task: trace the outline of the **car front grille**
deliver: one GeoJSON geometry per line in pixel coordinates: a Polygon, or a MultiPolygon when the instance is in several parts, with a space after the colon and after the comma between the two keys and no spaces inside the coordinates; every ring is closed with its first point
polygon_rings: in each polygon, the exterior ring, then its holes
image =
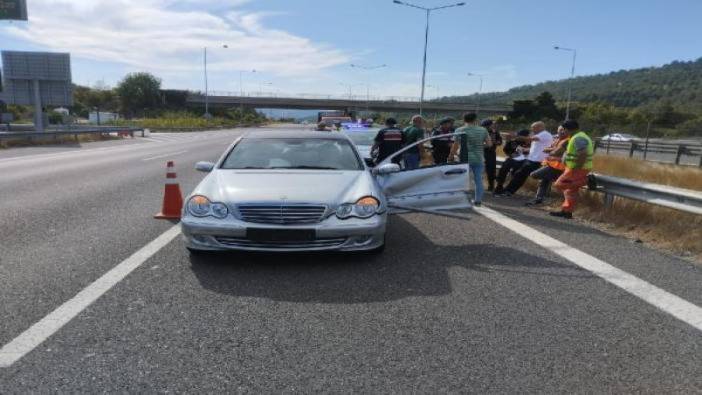
{"type": "Polygon", "coordinates": [[[296,250],[313,249],[330,248],[339,246],[346,242],[347,238],[323,238],[310,241],[254,241],[246,238],[218,236],[214,238],[223,245],[242,248],[258,248],[265,249],[296,250]]]}
{"type": "Polygon", "coordinates": [[[239,205],[238,208],[242,220],[251,223],[292,225],[317,223],[322,220],[326,210],[326,206],[322,205],[239,205]]]}

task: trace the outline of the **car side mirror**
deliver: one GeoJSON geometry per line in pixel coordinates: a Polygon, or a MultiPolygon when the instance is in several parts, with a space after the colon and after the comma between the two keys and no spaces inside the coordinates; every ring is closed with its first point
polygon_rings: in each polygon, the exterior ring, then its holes
{"type": "Polygon", "coordinates": [[[380,166],[373,169],[375,174],[378,175],[385,175],[399,172],[401,167],[397,164],[393,163],[385,163],[387,164],[380,165],[380,166]]]}
{"type": "Polygon", "coordinates": [[[196,163],[195,168],[197,171],[206,172],[211,172],[214,168],[215,164],[211,162],[203,161],[196,163]]]}

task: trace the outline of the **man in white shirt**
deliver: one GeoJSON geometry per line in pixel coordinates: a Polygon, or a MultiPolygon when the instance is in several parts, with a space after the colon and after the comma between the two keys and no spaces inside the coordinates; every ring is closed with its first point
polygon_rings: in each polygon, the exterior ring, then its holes
{"type": "Polygon", "coordinates": [[[547,131],[543,122],[539,121],[531,124],[532,135],[525,137],[518,137],[519,140],[532,143],[527,158],[523,163],[519,170],[515,172],[510,182],[504,190],[504,196],[510,196],[517,192],[524,184],[532,172],[540,168],[543,161],[548,154],[543,151],[553,143],[553,137],[549,131],[547,131]]]}

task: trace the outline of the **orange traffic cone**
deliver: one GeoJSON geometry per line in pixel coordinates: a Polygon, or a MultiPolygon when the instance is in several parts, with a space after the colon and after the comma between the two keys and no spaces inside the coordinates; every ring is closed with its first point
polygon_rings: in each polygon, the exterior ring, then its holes
{"type": "Polygon", "coordinates": [[[183,197],[178,183],[173,161],[169,161],[167,164],[167,168],[165,188],[163,203],[161,212],[155,215],[154,218],[159,219],[181,219],[181,212],[183,205],[183,197]]]}

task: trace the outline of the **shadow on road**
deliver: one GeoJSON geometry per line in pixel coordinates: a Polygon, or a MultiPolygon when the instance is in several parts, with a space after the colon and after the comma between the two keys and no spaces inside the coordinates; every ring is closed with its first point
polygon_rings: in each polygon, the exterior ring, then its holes
{"type": "Polygon", "coordinates": [[[515,249],[483,244],[471,244],[446,246],[433,243],[411,224],[397,215],[391,221],[388,233],[387,247],[384,254],[376,256],[350,253],[280,254],[225,253],[200,257],[191,256],[191,267],[203,287],[212,291],[238,297],[254,297],[293,302],[315,302],[348,304],[389,301],[412,296],[431,296],[444,295],[451,292],[448,270],[455,266],[486,274],[493,272],[546,276],[578,277],[592,277],[589,273],[572,266],[552,261],[515,249]]]}

